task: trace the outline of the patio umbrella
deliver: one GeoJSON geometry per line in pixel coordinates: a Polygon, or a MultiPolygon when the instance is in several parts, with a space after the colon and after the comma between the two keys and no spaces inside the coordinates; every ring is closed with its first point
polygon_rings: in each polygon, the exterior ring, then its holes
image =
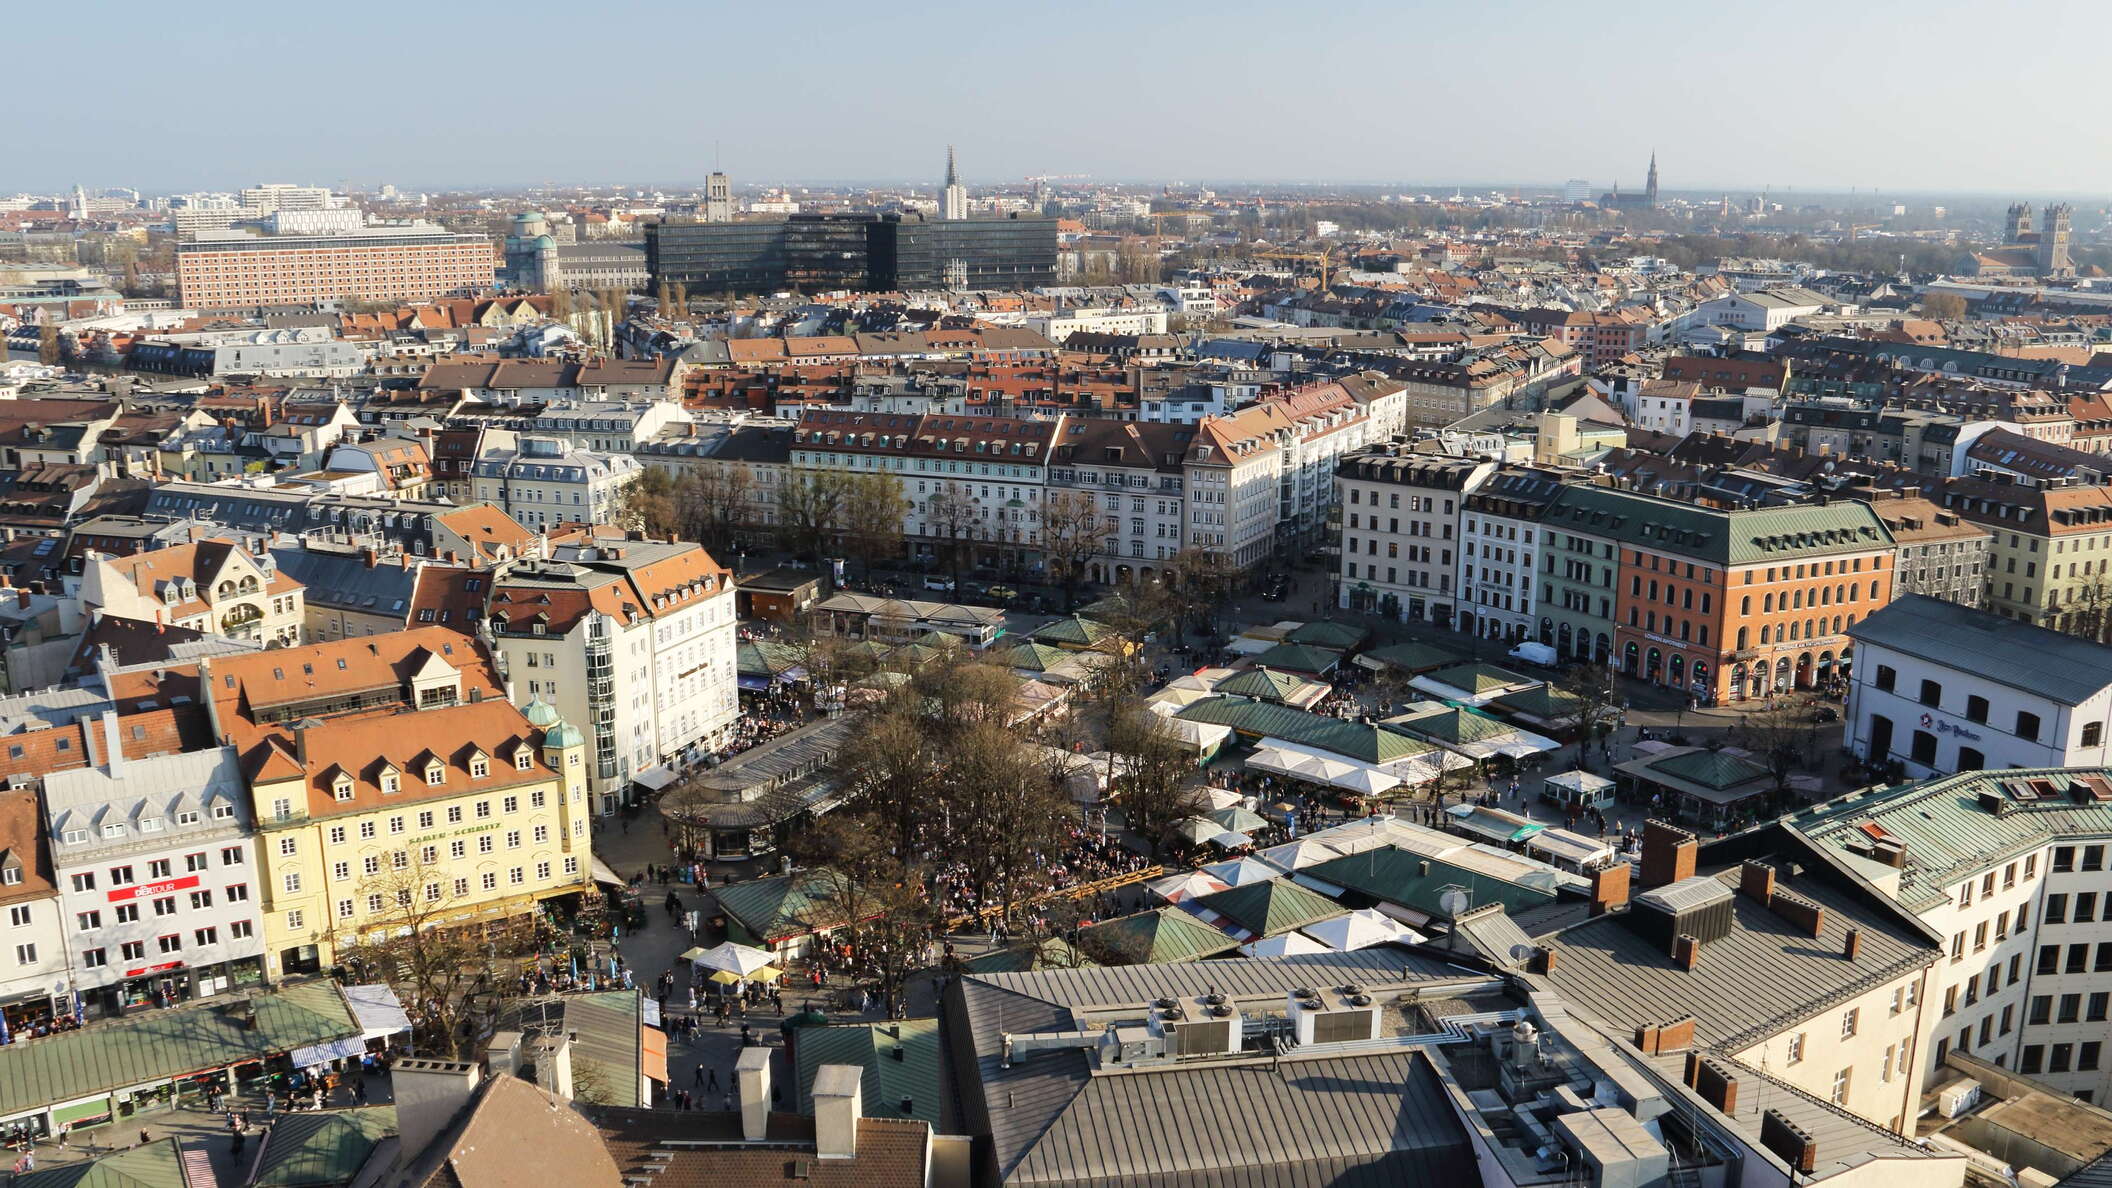
{"type": "Polygon", "coordinates": [[[1376,910],[1365,909],[1307,926],[1302,931],[1334,950],[1349,951],[1386,943],[1418,943],[1426,939],[1423,935],[1376,910]]]}
{"type": "Polygon", "coordinates": [[[1223,830],[1205,839],[1208,843],[1223,849],[1231,849],[1252,844],[1252,839],[1245,834],[1230,830],[1223,830]]]}
{"type": "Polygon", "coordinates": [[[748,980],[762,982],[772,982],[782,976],[782,971],[774,966],[766,965],[751,972],[748,976],[748,980]]]}
{"type": "Polygon", "coordinates": [[[724,970],[712,971],[708,976],[710,981],[724,985],[731,985],[739,982],[743,979],[738,975],[724,970]]]}
{"type": "Polygon", "coordinates": [[[1234,887],[1259,882],[1266,882],[1282,877],[1283,871],[1252,856],[1245,856],[1220,862],[1201,868],[1202,874],[1229,887],[1234,887]]]}
{"type": "Polygon", "coordinates": [[[1306,838],[1280,845],[1259,852],[1255,857],[1289,872],[1345,856],[1345,852],[1327,844],[1306,838]]]}
{"type": "Polygon", "coordinates": [[[1221,831],[1221,827],[1215,822],[1199,817],[1191,817],[1178,822],[1172,828],[1176,835],[1193,844],[1200,844],[1208,840],[1215,834],[1221,831]]]}
{"type": "Polygon", "coordinates": [[[704,955],[706,950],[700,946],[696,946],[684,951],[679,955],[679,959],[694,962],[704,955]]]}
{"type": "Polygon", "coordinates": [[[1221,808],[1205,815],[1208,819],[1218,824],[1227,830],[1245,832],[1261,828],[1267,825],[1266,820],[1257,814],[1240,807],[1221,808]]]}
{"type": "Polygon", "coordinates": [[[1228,889],[1228,884],[1200,871],[1191,871],[1168,876],[1153,881],[1146,886],[1155,895],[1169,903],[1178,903],[1185,899],[1207,895],[1228,889]]]}
{"type": "Polygon", "coordinates": [[[1239,950],[1243,955],[1255,957],[1275,957],[1303,955],[1332,952],[1327,946],[1295,930],[1242,945],[1239,950]]]}
{"type": "Polygon", "coordinates": [[[1217,788],[1206,788],[1203,798],[1207,806],[1207,811],[1213,811],[1239,807],[1245,798],[1234,792],[1217,788]]]}
{"type": "Polygon", "coordinates": [[[703,968],[731,973],[738,979],[751,977],[759,970],[769,967],[774,958],[772,954],[764,950],[731,942],[725,942],[704,952],[691,960],[703,968]]]}
{"type": "Polygon", "coordinates": [[[1397,777],[1368,768],[1357,767],[1334,776],[1332,782],[1339,787],[1366,796],[1375,795],[1399,786],[1400,781],[1397,777]]]}

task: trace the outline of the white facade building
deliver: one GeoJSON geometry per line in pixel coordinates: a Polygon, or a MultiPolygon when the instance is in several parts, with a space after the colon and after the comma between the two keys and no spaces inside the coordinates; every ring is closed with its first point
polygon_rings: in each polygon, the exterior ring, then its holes
{"type": "Polygon", "coordinates": [[[1337,603],[1341,608],[1452,627],[1465,607],[1458,587],[1461,544],[1458,533],[1463,503],[1497,468],[1493,461],[1407,453],[1392,445],[1343,458],[1337,472],[1342,521],[1337,603]]]}
{"type": "Polygon", "coordinates": [[[472,465],[472,499],[494,504],[524,526],[539,530],[564,522],[612,523],[619,510],[624,491],[639,473],[639,464],[627,453],[603,453],[574,447],[563,439],[529,436],[520,438],[517,448],[498,447],[486,450],[472,465]]]}
{"type": "Polygon", "coordinates": [[[1906,595],[1847,630],[1855,645],[1854,680],[1847,703],[1847,747],[1873,764],[1900,763],[1911,779],[1987,768],[2093,766],[2107,764],[2106,730],[2112,715],[2112,648],[1923,595],[1906,595]]]}
{"type": "Polygon", "coordinates": [[[261,983],[263,947],[247,783],[235,748],[226,747],[140,759],[123,757],[115,712],[103,717],[105,765],[50,773],[43,783],[71,977],[91,1014],[116,1014],[139,1005],[164,1005],[261,983]]]}
{"type": "Polygon", "coordinates": [[[1462,506],[1457,587],[1460,596],[1459,627],[1483,637],[1511,641],[1541,638],[1536,628],[1538,617],[1536,560],[1544,543],[1541,521],[1549,504],[1563,488],[1561,477],[1550,472],[1518,467],[1496,469],[1466,495],[1462,506]]]}
{"type": "Polygon", "coordinates": [[[729,573],[696,544],[607,537],[557,548],[549,560],[520,563],[494,586],[484,627],[515,702],[524,705],[539,697],[582,728],[591,740],[588,782],[599,812],[610,814],[626,802],[633,780],[659,788],[724,744],[738,715],[734,584],[729,573]]]}

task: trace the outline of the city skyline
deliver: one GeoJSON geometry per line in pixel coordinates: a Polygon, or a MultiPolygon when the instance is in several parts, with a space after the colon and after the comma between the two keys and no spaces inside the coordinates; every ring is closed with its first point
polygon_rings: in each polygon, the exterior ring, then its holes
{"type": "MultiPolygon", "coordinates": [[[[825,4],[812,14],[832,35],[804,40],[795,72],[770,52],[713,56],[709,103],[680,36],[641,51],[631,32],[658,22],[690,26],[710,44],[766,43],[787,34],[781,23],[749,9],[628,4],[596,26],[566,25],[565,52],[579,62],[631,62],[633,118],[610,119],[600,103],[527,99],[504,118],[390,120],[388,97],[473,111],[508,85],[440,83],[387,25],[348,28],[318,12],[291,11],[263,26],[227,28],[113,20],[101,29],[110,56],[123,62],[175,58],[239,68],[203,72],[174,104],[151,71],[115,72],[84,93],[59,60],[23,63],[24,115],[68,130],[19,166],[12,185],[42,190],[127,185],[163,192],[225,188],[264,176],[424,190],[700,180],[716,164],[746,182],[854,179],[937,188],[947,143],[960,146],[963,180],[980,187],[1053,171],[1109,181],[1550,186],[1572,176],[1639,187],[1652,148],[1665,158],[1665,190],[1956,192],[1960,180],[2009,192],[2081,194],[2112,192],[2112,170],[2081,151],[2058,119],[2015,120],[2000,104],[1951,105],[1941,121],[1928,118],[1944,54],[1978,30],[1972,7],[1942,4],[1841,9],[1789,4],[1770,28],[1826,28],[1824,39],[1755,36],[1738,13],[1651,4],[1614,29],[1569,7],[1522,3],[1511,11],[1351,7],[1301,16],[1303,39],[1425,47],[1410,69],[1378,70],[1352,62],[1289,70],[1270,39],[1251,36],[1270,11],[1233,5],[1204,23],[1183,12],[1120,13],[1124,37],[1106,38],[1106,6],[1075,5],[1062,23],[1003,13],[909,28],[884,13],[825,4]],[[974,65],[995,55],[1054,80],[1007,103],[974,65]],[[1853,85],[1783,87],[1784,72],[1853,85]],[[271,94],[318,96],[315,102],[259,103],[271,94]]],[[[2051,2],[2027,7],[2018,24],[2065,33],[2036,41],[2031,111],[2083,110],[2088,47],[2112,22],[2099,11],[2051,2]]],[[[436,47],[488,37],[497,21],[533,29],[556,9],[533,0],[503,8],[470,4],[424,15],[417,34],[436,47]]],[[[22,44],[59,44],[77,13],[25,12],[22,44]]]]}

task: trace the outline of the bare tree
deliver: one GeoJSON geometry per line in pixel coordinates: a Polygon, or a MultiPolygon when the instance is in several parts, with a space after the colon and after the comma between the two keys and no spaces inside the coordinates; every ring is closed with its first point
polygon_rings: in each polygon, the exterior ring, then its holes
{"type": "Polygon", "coordinates": [[[1102,516],[1091,493],[1082,491],[1056,490],[1045,496],[1040,515],[1040,542],[1050,573],[1064,592],[1064,609],[1069,610],[1075,602],[1076,590],[1082,582],[1091,559],[1100,553],[1105,532],[1102,516]]]}
{"type": "Polygon", "coordinates": [[[531,948],[525,929],[484,936],[456,919],[468,888],[449,869],[412,852],[397,851],[384,871],[359,883],[355,909],[364,909],[356,924],[336,941],[340,959],[366,976],[387,982],[412,1012],[415,1036],[423,1051],[466,1057],[473,1045],[463,1029],[470,991],[482,983],[496,962],[524,955],[531,948]]]}
{"type": "Polygon", "coordinates": [[[1777,697],[1763,707],[1747,711],[1731,732],[1740,747],[1750,752],[1773,779],[1771,811],[1786,811],[1790,803],[1790,782],[1794,772],[1815,762],[1813,726],[1788,697],[1777,697]]]}
{"type": "Polygon", "coordinates": [[[945,851],[966,864],[969,878],[983,902],[995,904],[1001,917],[1009,919],[1017,905],[1048,885],[1048,856],[1060,843],[1073,816],[1066,790],[1036,753],[1019,745],[1019,739],[1002,722],[985,722],[956,733],[949,742],[946,775],[945,851]]]}
{"type": "Polygon", "coordinates": [[[1143,839],[1156,859],[1170,826],[1201,811],[1204,802],[1202,789],[1195,781],[1195,754],[1159,715],[1140,702],[1132,702],[1112,717],[1106,743],[1115,769],[1110,796],[1119,805],[1130,828],[1143,839]]]}
{"type": "Polygon", "coordinates": [[[1574,666],[1563,675],[1558,686],[1561,691],[1578,699],[1579,757],[1583,757],[1588,751],[1593,738],[1599,738],[1603,750],[1617,718],[1624,705],[1618,694],[1610,665],[1589,663],[1574,666]]]}
{"type": "Polygon", "coordinates": [[[741,548],[751,527],[751,500],[756,483],[753,470],[745,463],[726,464],[712,463],[689,473],[684,487],[681,514],[688,535],[723,560],[724,554],[741,548]]]}
{"type": "Polygon", "coordinates": [[[792,474],[780,490],[779,519],[786,547],[794,552],[820,558],[826,554],[831,543],[843,529],[848,492],[845,474],[834,471],[803,471],[792,474]]]}
{"type": "Polygon", "coordinates": [[[844,507],[842,541],[846,556],[857,559],[869,574],[874,561],[899,555],[903,546],[904,526],[912,508],[901,479],[891,474],[866,473],[849,476],[844,507]]]}
{"type": "Polygon", "coordinates": [[[888,823],[853,814],[833,814],[820,819],[792,841],[792,849],[801,860],[822,868],[806,885],[814,907],[812,918],[801,923],[852,946],[854,957],[877,972],[881,992],[892,1013],[907,977],[921,962],[922,943],[932,919],[932,906],[924,893],[924,871],[888,848],[888,823]]]}
{"type": "Polygon", "coordinates": [[[642,467],[630,484],[624,489],[618,515],[621,526],[642,531],[656,539],[677,539],[684,527],[682,512],[683,493],[680,482],[666,470],[652,466],[642,467]]]}
{"type": "Polygon", "coordinates": [[[850,794],[849,799],[887,835],[898,855],[908,856],[915,852],[919,829],[937,793],[938,751],[935,738],[914,712],[921,697],[894,696],[867,714],[859,736],[860,741],[841,777],[850,794]]]}
{"type": "Polygon", "coordinates": [[[1178,624],[1182,626],[1197,625],[1212,629],[1216,628],[1218,611],[1231,592],[1236,574],[1224,554],[1200,548],[1184,548],[1176,554],[1168,570],[1166,585],[1166,596],[1178,624]]]}
{"type": "Polygon", "coordinates": [[[957,586],[964,559],[972,552],[981,518],[981,510],[963,486],[949,485],[925,501],[924,516],[926,534],[936,542],[951,576],[957,586]]]}

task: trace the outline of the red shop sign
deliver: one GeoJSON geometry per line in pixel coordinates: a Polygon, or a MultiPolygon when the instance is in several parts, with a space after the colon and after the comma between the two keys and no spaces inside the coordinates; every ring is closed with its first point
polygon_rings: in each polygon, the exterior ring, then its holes
{"type": "Polygon", "coordinates": [[[111,890],[106,894],[109,902],[120,902],[145,897],[150,898],[198,886],[201,878],[194,874],[179,878],[139,884],[135,886],[111,890]]]}

